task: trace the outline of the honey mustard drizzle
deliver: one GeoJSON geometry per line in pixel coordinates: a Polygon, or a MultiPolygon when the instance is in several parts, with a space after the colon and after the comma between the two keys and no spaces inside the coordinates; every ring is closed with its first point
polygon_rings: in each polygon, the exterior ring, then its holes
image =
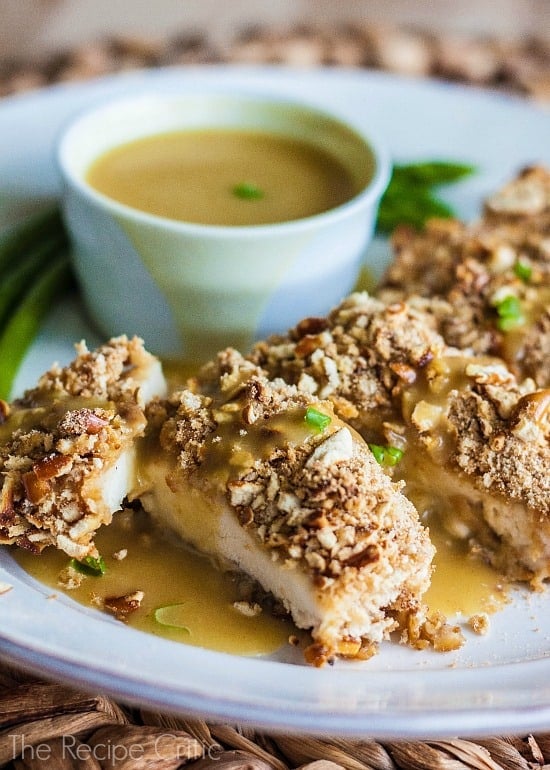
{"type": "Polygon", "coordinates": [[[13,552],[17,562],[32,576],[56,592],[66,592],[70,598],[83,605],[100,608],[105,598],[122,596],[141,590],[144,594],[140,608],[127,617],[127,624],[133,628],[174,641],[238,655],[269,655],[285,645],[296,632],[292,624],[286,619],[279,618],[246,603],[242,605],[237,576],[216,569],[208,559],[190,550],[153,527],[143,512],[127,510],[114,515],[112,524],[98,531],[96,542],[106,564],[106,573],[100,577],[84,576],[80,586],[66,591],[58,583],[59,576],[67,567],[69,560],[62,552],[52,548],[47,549],[38,557],[24,551],[13,552]],[[159,608],[169,608],[165,623],[159,623],[155,616],[159,608]]]}

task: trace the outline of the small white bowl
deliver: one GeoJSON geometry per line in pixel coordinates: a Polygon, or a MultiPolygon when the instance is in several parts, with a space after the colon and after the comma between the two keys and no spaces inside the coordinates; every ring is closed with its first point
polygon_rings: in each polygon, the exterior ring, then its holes
{"type": "Polygon", "coordinates": [[[379,201],[389,178],[390,162],[386,152],[373,137],[333,116],[306,105],[268,97],[210,92],[177,94],[172,92],[121,99],[101,105],[75,119],[61,136],[56,152],[64,190],[62,204],[65,221],[72,241],[74,265],[87,309],[100,331],[108,336],[124,333],[141,335],[149,348],[160,356],[200,360],[228,344],[245,351],[254,339],[285,330],[304,317],[323,315],[353,288],[372,235],[379,201]],[[268,225],[236,226],[199,225],[171,220],[130,208],[94,190],[85,180],[90,165],[106,151],[136,139],[172,131],[203,127],[263,130],[307,141],[333,153],[362,184],[360,192],[348,202],[316,216],[268,225]],[[375,170],[367,180],[364,169],[369,166],[375,170]]]}

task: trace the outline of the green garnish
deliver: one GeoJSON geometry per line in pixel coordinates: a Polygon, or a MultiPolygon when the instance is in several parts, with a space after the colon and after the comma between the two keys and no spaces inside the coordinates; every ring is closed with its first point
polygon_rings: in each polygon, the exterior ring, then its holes
{"type": "Polygon", "coordinates": [[[390,465],[395,465],[402,459],[404,452],[400,448],[393,446],[388,446],[386,449],[386,463],[390,465]]]}
{"type": "Polygon", "coordinates": [[[237,197],[246,200],[258,200],[264,197],[264,193],[263,190],[253,183],[247,182],[242,182],[235,185],[232,190],[233,194],[237,197]]]}
{"type": "Polygon", "coordinates": [[[106,573],[106,564],[101,556],[97,558],[89,556],[81,560],[71,559],[70,565],[79,572],[89,576],[100,577],[106,573]]]}
{"type": "Polygon", "coordinates": [[[156,622],[163,626],[180,630],[187,633],[191,633],[189,628],[182,624],[179,615],[180,611],[184,606],[184,604],[176,604],[157,607],[152,614],[156,622]]]}
{"type": "Polygon", "coordinates": [[[394,167],[393,176],[397,181],[424,186],[433,186],[447,184],[456,182],[470,175],[475,171],[475,166],[468,164],[458,163],[451,161],[440,161],[436,160],[407,164],[398,164],[394,167]]]}
{"type": "Polygon", "coordinates": [[[30,215],[24,220],[0,235],[0,271],[4,277],[6,271],[20,264],[25,258],[27,254],[38,248],[45,242],[53,238],[66,238],[59,208],[54,207],[30,215]]]}
{"type": "Polygon", "coordinates": [[[498,315],[497,326],[500,330],[506,332],[514,329],[524,324],[525,320],[523,314],[520,300],[517,296],[510,294],[493,304],[498,315]]]}
{"type": "Polygon", "coordinates": [[[37,271],[3,327],[0,332],[0,398],[8,399],[16,376],[24,356],[34,339],[44,318],[58,299],[72,286],[72,274],[67,254],[60,253],[54,255],[37,271]]]}
{"type": "Polygon", "coordinates": [[[8,400],[20,365],[44,318],[58,299],[72,288],[72,275],[67,250],[68,241],[59,210],[54,208],[33,215],[0,235],[0,359],[0,398],[8,400]]]}
{"type": "Polygon", "coordinates": [[[304,418],[307,425],[313,428],[319,432],[323,432],[327,428],[331,421],[331,417],[319,411],[313,407],[307,407],[304,418]]]}
{"type": "Polygon", "coordinates": [[[381,465],[384,464],[385,455],[385,451],[383,446],[375,444],[368,444],[369,448],[374,456],[376,461],[381,465]]]}
{"type": "Polygon", "coordinates": [[[390,181],[380,203],[377,220],[377,232],[389,234],[400,224],[407,224],[420,230],[430,217],[449,218],[455,215],[453,209],[436,195],[433,188],[456,182],[474,173],[475,169],[472,165],[445,161],[433,161],[408,164],[394,164],[390,181]]]}
{"type": "Polygon", "coordinates": [[[532,274],[532,267],[528,264],[520,259],[515,262],[513,269],[515,275],[519,278],[525,283],[529,282],[531,278],[532,274]]]}
{"type": "Polygon", "coordinates": [[[386,446],[370,443],[368,445],[376,461],[383,466],[394,466],[403,458],[404,451],[394,446],[386,446]]]}
{"type": "Polygon", "coordinates": [[[499,318],[497,322],[497,326],[501,331],[506,332],[511,331],[523,325],[525,321],[524,316],[519,316],[517,317],[509,317],[499,318]]]}

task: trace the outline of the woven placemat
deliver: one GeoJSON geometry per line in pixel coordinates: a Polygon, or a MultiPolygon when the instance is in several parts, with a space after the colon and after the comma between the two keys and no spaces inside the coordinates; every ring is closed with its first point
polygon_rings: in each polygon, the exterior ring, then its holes
{"type": "Polygon", "coordinates": [[[184,766],[192,770],[307,770],[530,770],[550,767],[550,734],[478,739],[450,738],[445,740],[380,742],[373,740],[325,739],[302,735],[272,735],[235,725],[208,722],[194,718],[176,717],[163,713],[125,708],[107,697],[77,692],[60,684],[43,682],[0,667],[0,766],[21,770],[70,770],[105,770],[112,767],[121,770],[173,770],[184,766]]]}
{"type": "Polygon", "coordinates": [[[327,26],[318,23],[287,28],[257,27],[243,30],[224,42],[212,40],[206,32],[177,32],[163,39],[120,36],[94,41],[58,52],[32,62],[17,59],[0,62],[0,96],[41,87],[55,82],[84,79],[135,68],[208,63],[280,64],[302,67],[335,66],[372,68],[412,76],[440,78],[519,93],[543,101],[550,101],[550,40],[536,37],[513,39],[436,34],[422,29],[376,25],[366,21],[327,26]]]}
{"type": "MultiPolygon", "coordinates": [[[[550,767],[550,734],[495,737],[484,739],[451,738],[447,740],[379,742],[372,740],[321,739],[313,736],[269,735],[236,725],[218,724],[128,708],[102,695],[80,693],[61,684],[40,681],[0,665],[0,766],[18,770],[121,769],[126,770],[191,768],[195,770],[289,770],[300,767],[309,770],[457,770],[530,770],[550,767]]],[[[165,40],[119,37],[92,42],[31,62],[16,60],[0,63],[0,96],[36,89],[58,82],[87,79],[127,69],[205,63],[267,63],[308,67],[331,66],[374,68],[407,75],[436,77],[521,94],[546,102],[550,102],[550,45],[540,40],[507,41],[434,35],[426,31],[354,23],[337,28],[301,27],[288,30],[248,29],[227,44],[214,44],[205,33],[177,34],[165,40]]]]}

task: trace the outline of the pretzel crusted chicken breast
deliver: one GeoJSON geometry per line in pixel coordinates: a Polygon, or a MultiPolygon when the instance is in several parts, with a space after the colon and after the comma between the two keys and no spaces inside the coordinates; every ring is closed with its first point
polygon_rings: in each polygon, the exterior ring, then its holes
{"type": "Polygon", "coordinates": [[[422,616],[421,596],[429,585],[434,550],[413,506],[384,473],[359,435],[335,415],[329,402],[319,401],[280,380],[270,381],[262,371],[231,349],[220,354],[195,382],[193,388],[176,392],[166,400],[153,401],[148,408],[149,425],[139,498],[153,519],[171,527],[187,542],[225,566],[236,567],[251,576],[283,603],[298,627],[312,630],[313,643],[306,652],[307,660],[318,665],[337,656],[370,657],[376,644],[397,627],[396,617],[422,616]]]}

